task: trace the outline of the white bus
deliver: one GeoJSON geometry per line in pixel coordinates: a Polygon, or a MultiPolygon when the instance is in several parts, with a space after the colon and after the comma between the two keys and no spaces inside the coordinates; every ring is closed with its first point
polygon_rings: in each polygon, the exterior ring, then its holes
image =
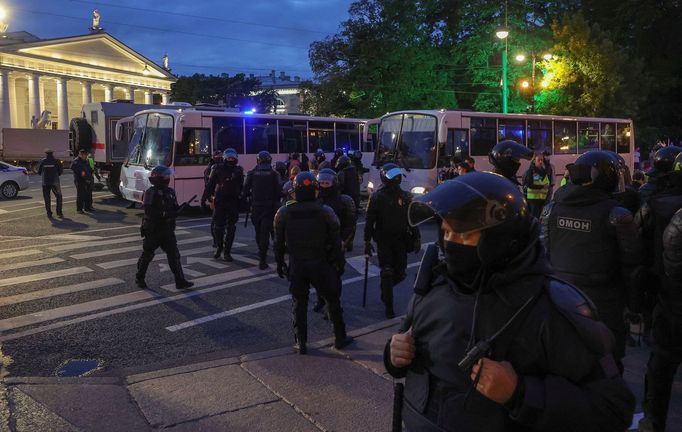
{"type": "MultiPolygon", "coordinates": [[[[368,190],[373,192],[380,184],[378,167],[387,162],[393,162],[404,168],[403,188],[416,194],[426,193],[438,184],[439,170],[447,168],[453,158],[473,157],[476,170],[493,170],[487,155],[498,141],[512,140],[549,155],[550,162],[554,166],[555,186],[559,184],[566,165],[575,161],[580,153],[598,149],[615,151],[624,158],[631,170],[633,169],[634,136],[633,124],[631,119],[597,118],[527,114],[507,114],[437,110],[416,110],[389,113],[379,118],[378,141],[369,178],[368,190]]],[[[525,173],[529,163],[524,160],[518,175],[525,173]]]]}
{"type": "Polygon", "coordinates": [[[176,191],[179,203],[185,202],[196,195],[190,205],[199,203],[204,189],[204,171],[214,150],[224,150],[231,147],[239,153],[239,164],[247,171],[255,167],[257,154],[264,149],[272,153],[273,163],[288,160],[289,154],[294,152],[310,154],[321,148],[326,152],[329,160],[336,148],[342,148],[346,151],[360,149],[365,120],[315,117],[298,115],[254,114],[220,110],[182,107],[174,109],[154,109],[141,111],[135,115],[132,122],[119,122],[119,134],[124,135],[127,128],[132,127],[132,137],[128,145],[129,155],[122,169],[120,187],[123,197],[131,201],[141,202],[143,193],[149,187],[148,174],[155,165],[167,165],[175,170],[170,184],[176,191]]]}

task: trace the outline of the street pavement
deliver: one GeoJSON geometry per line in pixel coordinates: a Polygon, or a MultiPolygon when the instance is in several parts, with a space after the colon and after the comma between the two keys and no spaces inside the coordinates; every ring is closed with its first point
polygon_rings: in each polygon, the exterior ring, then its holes
{"type": "MultiPolygon", "coordinates": [[[[291,305],[286,282],[276,277],[273,264],[267,272],[258,270],[252,227],[239,224],[232,263],[212,259],[208,217],[195,211],[179,219],[176,233],[187,277],[196,284],[193,290],[178,292],[161,250],[147,276],[148,290],[138,290],[134,284],[135,265],[141,251],[139,228],[142,210],[125,208],[127,203],[105,191],[95,192],[95,214],[78,215],[75,211],[75,191],[68,175],[62,178],[66,219],[46,219],[38,177],[31,176],[31,189],[21,192],[18,200],[0,202],[0,377],[4,376],[0,404],[0,431],[141,430],[168,428],[175,430],[388,430],[390,421],[391,383],[381,364],[381,350],[399,320],[385,321],[379,296],[378,271],[374,262],[369,266],[368,307],[361,308],[364,259],[360,254],[362,224],[344,276],[343,309],[349,332],[360,337],[344,353],[329,348],[332,327],[320,315],[309,311],[309,337],[315,348],[308,357],[292,355],[291,305]],[[78,360],[90,363],[79,370],[78,360]]],[[[648,354],[644,347],[628,351],[626,378],[639,398],[643,392],[642,378],[648,354]]],[[[682,430],[682,379],[677,375],[669,430],[682,430]]],[[[403,314],[411,291],[406,282],[396,288],[396,310],[403,314]]],[[[410,254],[408,280],[414,275],[420,256],[410,254]]],[[[424,231],[424,241],[433,240],[436,232],[424,231]]]]}

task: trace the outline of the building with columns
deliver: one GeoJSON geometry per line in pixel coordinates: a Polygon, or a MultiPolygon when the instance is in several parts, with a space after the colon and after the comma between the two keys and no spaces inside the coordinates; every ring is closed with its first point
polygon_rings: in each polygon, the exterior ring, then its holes
{"type": "Polygon", "coordinates": [[[168,104],[172,84],[177,80],[170,72],[124,44],[106,32],[98,31],[87,35],[50,39],[41,39],[27,32],[6,33],[0,41],[0,128],[30,128],[42,119],[51,121],[52,129],[68,129],[71,118],[78,116],[84,103],[108,101],[116,99],[132,99],[136,103],[152,104],[155,98],[163,104],[168,104]]]}
{"type": "Polygon", "coordinates": [[[278,76],[273,69],[270,74],[266,76],[254,76],[254,74],[249,75],[250,78],[256,78],[261,81],[260,90],[274,89],[276,91],[278,98],[275,112],[278,114],[296,114],[300,113],[300,105],[302,100],[300,88],[301,80],[299,76],[292,77],[287,75],[282,70],[278,76]]]}

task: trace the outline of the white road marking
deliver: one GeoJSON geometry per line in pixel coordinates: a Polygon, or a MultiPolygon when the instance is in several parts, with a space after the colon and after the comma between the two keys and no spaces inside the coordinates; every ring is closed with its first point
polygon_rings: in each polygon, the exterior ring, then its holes
{"type": "Polygon", "coordinates": [[[92,236],[73,234],[58,234],[54,235],[48,235],[41,238],[52,240],[57,240],[78,241],[96,241],[105,239],[105,237],[99,236],[92,236]]]}
{"type": "MultiPolygon", "coordinates": [[[[200,277],[205,276],[205,273],[201,273],[201,272],[190,269],[186,266],[182,266],[183,272],[188,275],[194,277],[200,277]]],[[[159,263],[159,272],[166,272],[170,271],[170,267],[168,264],[164,263],[159,263]]]]}
{"type": "Polygon", "coordinates": [[[56,288],[37,291],[11,296],[0,298],[0,306],[5,306],[46,298],[53,297],[59,295],[99,288],[117,285],[125,282],[123,280],[116,278],[107,278],[105,279],[90,281],[78,284],[68,285],[56,288]]]}
{"type": "MultiPolygon", "coordinates": [[[[193,288],[195,289],[216,284],[247,277],[262,275],[267,272],[261,270],[250,268],[245,269],[239,269],[229,272],[211,275],[191,280],[195,284],[193,288]]],[[[162,289],[173,292],[178,292],[174,283],[160,286],[162,289]]]]}
{"type": "Polygon", "coordinates": [[[9,211],[1,209],[0,210],[0,214],[10,213],[9,212],[9,211]]]}
{"type": "Polygon", "coordinates": [[[228,265],[222,264],[211,258],[197,257],[187,257],[187,265],[198,263],[217,269],[224,269],[229,267],[228,265]]]}
{"type": "MultiPolygon", "coordinates": [[[[16,333],[0,336],[0,342],[17,339],[76,324],[107,317],[123,313],[167,303],[222,290],[233,287],[254,283],[260,281],[277,277],[276,274],[267,274],[262,276],[238,281],[226,284],[195,291],[187,291],[181,294],[169,297],[164,297],[158,296],[152,300],[123,307],[93,314],[64,321],[58,322],[16,333]]],[[[151,291],[141,291],[133,294],[145,293],[151,291]]],[[[101,308],[109,308],[110,306],[103,304],[101,308]]]]}
{"type": "MultiPolygon", "coordinates": [[[[139,245],[127,247],[114,249],[108,249],[73,255],[69,256],[72,258],[75,259],[87,259],[96,257],[112,255],[117,254],[130,252],[141,251],[141,246],[139,245]]],[[[186,244],[205,240],[198,238],[193,239],[182,240],[183,244],[186,244]]],[[[191,234],[189,232],[183,231],[177,231],[176,234],[177,235],[191,234]]],[[[179,241],[178,244],[181,244],[179,241]]]]}
{"type": "Polygon", "coordinates": [[[232,254],[233,259],[237,261],[239,261],[253,265],[258,265],[259,261],[255,259],[247,257],[243,255],[239,254],[232,254]]]}
{"type": "MultiPolygon", "coordinates": [[[[108,240],[80,242],[65,245],[55,246],[48,248],[49,250],[54,251],[65,251],[76,250],[82,248],[92,247],[96,247],[121,243],[127,243],[137,241],[141,241],[142,239],[139,234],[134,236],[124,237],[108,240]]],[[[176,231],[176,235],[182,235],[189,234],[189,232],[180,230],[181,231],[176,231]]],[[[210,239],[213,237],[207,237],[210,239]]]]}
{"type": "Polygon", "coordinates": [[[42,259],[34,261],[28,261],[6,265],[4,266],[0,266],[0,272],[5,271],[39,266],[53,264],[58,263],[66,261],[61,258],[53,257],[55,258],[50,258],[42,259]]]}
{"type": "Polygon", "coordinates": [[[87,267],[75,267],[55,271],[33,274],[25,276],[4,279],[0,279],[0,287],[43,280],[85,273],[94,271],[87,267]]]}
{"type": "Polygon", "coordinates": [[[30,250],[26,250],[4,253],[0,254],[0,259],[12,258],[17,257],[32,255],[34,255],[42,253],[42,251],[35,249],[28,249],[30,250]]]}
{"type": "MultiPolygon", "coordinates": [[[[41,209],[45,209],[44,204],[43,204],[32,207],[28,207],[14,210],[5,211],[5,213],[13,213],[26,211],[30,210],[41,209]]],[[[97,198],[105,196],[115,196],[109,192],[97,192],[93,194],[93,198],[97,198]]],[[[63,204],[72,203],[76,202],[76,200],[72,200],[69,198],[77,198],[74,196],[63,196],[63,204]]],[[[35,203],[36,205],[39,201],[36,201],[35,203]]],[[[6,220],[1,222],[7,222],[6,220]]],[[[40,198],[35,198],[37,200],[40,198]]],[[[11,220],[16,220],[15,218],[11,220]]]]}
{"type": "MultiPolygon", "coordinates": [[[[136,264],[139,258],[129,258],[131,259],[126,259],[111,261],[97,264],[95,265],[103,269],[110,269],[128,266],[136,264]]],[[[205,247],[185,250],[179,250],[182,257],[210,252],[212,252],[215,250],[210,245],[205,247]]],[[[153,261],[158,261],[166,259],[166,255],[161,251],[155,257],[153,261]]],[[[137,246],[137,250],[141,252],[141,247],[137,246]]],[[[204,242],[204,239],[200,240],[204,242]]],[[[235,243],[235,247],[238,247],[235,243]]]]}
{"type": "MultiPolygon", "coordinates": [[[[360,274],[364,276],[365,260],[365,255],[358,255],[360,256],[355,256],[347,259],[347,263],[356,271],[360,274]]],[[[370,262],[368,268],[368,276],[378,276],[380,273],[380,268],[370,262]]]]}

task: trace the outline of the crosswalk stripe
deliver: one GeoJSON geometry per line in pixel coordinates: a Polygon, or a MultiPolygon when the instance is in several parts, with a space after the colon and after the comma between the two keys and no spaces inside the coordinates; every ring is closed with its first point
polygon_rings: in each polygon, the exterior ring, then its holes
{"type": "MultiPolygon", "coordinates": [[[[139,258],[130,258],[95,264],[99,267],[103,269],[110,269],[128,266],[136,264],[139,258]]],[[[188,256],[197,254],[211,252],[215,250],[210,246],[206,246],[204,247],[180,251],[181,256],[188,256]]],[[[166,260],[166,255],[162,252],[155,255],[153,261],[155,262],[159,261],[166,260]]],[[[138,248],[138,251],[141,252],[141,248],[138,248]]]]}
{"type": "Polygon", "coordinates": [[[64,294],[68,294],[87,290],[112,286],[124,283],[123,280],[116,278],[106,278],[87,282],[38,291],[0,298],[0,306],[5,306],[46,298],[52,297],[64,294]]]}
{"type": "Polygon", "coordinates": [[[26,268],[58,263],[66,261],[64,259],[56,257],[52,257],[54,258],[49,258],[32,261],[28,261],[6,265],[4,266],[0,266],[0,272],[9,270],[26,268]]]}
{"type": "MultiPolygon", "coordinates": [[[[240,269],[225,273],[221,273],[198,278],[192,280],[195,289],[206,286],[243,278],[255,276],[264,274],[264,271],[252,268],[247,268],[245,269],[240,269]]],[[[160,286],[162,289],[173,292],[178,292],[174,283],[160,286]]]]}
{"type": "MultiPolygon", "coordinates": [[[[59,252],[65,251],[76,250],[82,248],[92,247],[96,247],[115,244],[132,242],[135,241],[140,241],[141,239],[140,234],[134,236],[124,237],[108,240],[79,242],[71,244],[55,246],[49,248],[49,250],[59,252]]],[[[176,231],[176,235],[190,234],[186,231],[185,231],[176,231]]]]}
{"type": "MultiPolygon", "coordinates": [[[[70,258],[77,259],[86,259],[130,252],[141,252],[141,245],[136,245],[127,247],[114,249],[108,249],[72,255],[71,254],[70,258]]],[[[178,245],[185,244],[196,243],[206,241],[207,237],[204,236],[200,237],[185,239],[178,241],[178,245]]],[[[191,234],[189,232],[181,231],[179,231],[175,234],[177,235],[191,234]]]]}
{"type": "Polygon", "coordinates": [[[0,279],[0,287],[42,280],[73,275],[90,272],[94,271],[87,267],[74,267],[65,269],[41,273],[33,274],[25,276],[16,277],[4,279],[0,279]]]}
{"type": "Polygon", "coordinates": [[[34,255],[42,253],[42,251],[35,249],[31,249],[27,250],[19,251],[4,253],[0,254],[0,259],[12,258],[17,257],[25,256],[34,255]]]}

